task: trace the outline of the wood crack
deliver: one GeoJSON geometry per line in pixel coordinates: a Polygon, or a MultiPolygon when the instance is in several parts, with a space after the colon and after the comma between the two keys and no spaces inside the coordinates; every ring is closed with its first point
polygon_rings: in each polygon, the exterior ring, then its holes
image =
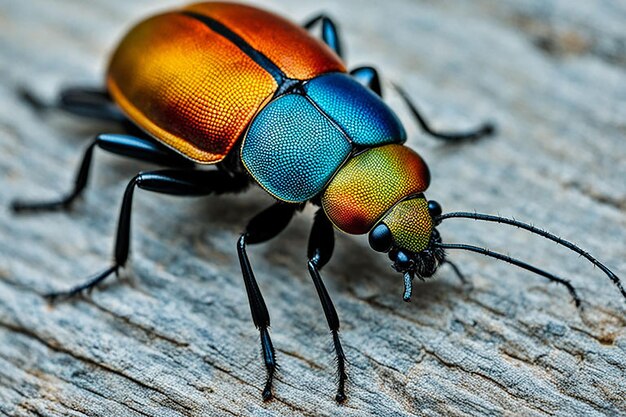
{"type": "MultiPolygon", "coordinates": [[[[510,388],[505,385],[497,380],[485,374],[464,368],[462,365],[454,363],[449,362],[445,360],[434,351],[427,349],[423,349],[427,354],[434,358],[440,363],[446,367],[459,370],[467,374],[475,375],[491,383],[500,389],[513,397],[516,397],[516,394],[510,390],[510,388]]],[[[530,408],[534,410],[543,414],[551,415],[555,415],[555,413],[546,410],[528,402],[527,400],[523,403],[530,408]]]]}
{"type": "Polygon", "coordinates": [[[92,366],[114,374],[130,381],[141,387],[161,394],[173,402],[182,409],[186,411],[190,411],[187,406],[173,399],[160,389],[149,385],[112,367],[97,362],[89,358],[72,351],[64,348],[43,338],[37,334],[25,328],[2,321],[0,321],[0,326],[12,331],[18,333],[35,340],[52,350],[61,353],[66,354],[80,361],[92,366]]]}
{"type": "Polygon", "coordinates": [[[125,323],[130,327],[135,328],[143,332],[147,337],[162,340],[171,344],[178,348],[185,348],[189,346],[188,342],[181,341],[155,331],[155,329],[143,326],[140,324],[133,321],[128,317],[120,315],[113,311],[108,309],[92,300],[88,300],[88,302],[99,310],[110,316],[120,320],[125,323]]]}
{"type": "MultiPolygon", "coordinates": [[[[128,133],[123,126],[73,115],[24,100],[17,86],[25,86],[52,105],[63,87],[103,87],[104,61],[125,31],[160,7],[130,9],[124,0],[3,1],[0,23],[3,38],[0,48],[0,340],[0,415],[80,415],[70,405],[90,415],[205,415],[366,416],[546,414],[544,409],[564,415],[625,415],[624,301],[608,290],[609,283],[575,257],[549,248],[516,230],[456,223],[440,230],[446,242],[488,243],[492,248],[519,249],[520,260],[535,260],[552,272],[576,271],[586,309],[581,315],[559,290],[501,263],[459,252],[450,260],[472,264],[473,292],[455,284],[452,270],[443,266],[436,281],[416,285],[413,303],[403,304],[399,276],[390,270],[387,256],[368,249],[367,238],[337,235],[334,256],[325,273],[329,289],[342,320],[341,340],[349,360],[348,403],[339,407],[334,401],[334,352],[318,341],[327,327],[302,262],[313,206],[292,221],[292,230],[249,254],[275,325],[294,322],[294,333],[273,332],[279,369],[272,403],[260,400],[265,374],[241,279],[234,243],[249,217],[272,201],[258,186],[243,194],[196,200],[137,192],[133,206],[132,242],[137,286],[127,291],[113,280],[99,293],[49,308],[40,294],[77,283],[108,259],[126,179],[144,168],[161,168],[97,151],[84,199],[70,212],[16,216],[7,208],[14,197],[52,198],[69,190],[87,143],[98,132],[128,133]]],[[[626,156],[624,98],[626,94],[625,50],[622,16],[626,15],[624,2],[567,2],[552,0],[461,1],[399,0],[382,5],[374,0],[334,1],[330,12],[350,50],[375,64],[382,62],[434,127],[457,132],[493,120],[498,130],[496,137],[459,145],[434,141],[421,131],[397,93],[384,95],[407,131],[407,145],[421,154],[434,175],[426,196],[441,202],[446,212],[464,210],[520,216],[576,240],[624,278],[626,230],[626,156]]],[[[313,1],[250,0],[299,23],[317,11],[313,1]]],[[[312,32],[318,39],[325,26],[312,32]]]]}

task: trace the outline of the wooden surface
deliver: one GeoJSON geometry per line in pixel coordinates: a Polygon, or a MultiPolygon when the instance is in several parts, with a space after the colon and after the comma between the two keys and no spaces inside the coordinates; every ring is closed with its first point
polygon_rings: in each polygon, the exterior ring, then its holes
{"type": "MultiPolygon", "coordinates": [[[[259,189],[242,196],[182,200],[138,191],[135,203],[132,280],[113,280],[90,297],[50,308],[40,294],[67,288],[108,264],[120,198],[129,177],[151,166],[97,153],[90,191],[72,212],[17,217],[6,209],[12,197],[51,197],[68,190],[82,151],[92,133],[112,130],[107,125],[56,114],[38,116],[15,96],[16,85],[26,84],[48,99],[65,83],[99,84],[108,52],[132,21],[177,3],[173,1],[69,0],[0,1],[0,313],[0,416],[77,416],[314,415],[339,416],[472,415],[626,415],[626,304],[602,273],[571,252],[519,230],[462,220],[449,221],[441,230],[445,241],[474,243],[514,255],[571,279],[583,298],[584,312],[577,311],[565,290],[531,274],[474,254],[450,254],[472,281],[472,288],[463,287],[445,266],[434,280],[416,286],[412,304],[401,302],[402,278],[391,270],[385,257],[372,252],[365,239],[338,235],[336,253],[323,273],[342,320],[342,339],[350,363],[349,400],[343,407],[334,404],[334,364],[326,322],[306,270],[305,247],[313,210],[307,208],[277,240],[251,249],[251,258],[272,317],[272,334],[281,368],[275,384],[275,400],[265,404],[259,399],[265,372],[260,362],[258,335],[251,322],[235,250],[235,240],[249,218],[271,201],[259,189]]],[[[263,4],[301,21],[323,9],[339,20],[350,65],[376,64],[387,79],[402,83],[437,128],[466,128],[486,118],[499,123],[499,137],[464,146],[446,146],[420,134],[392,91],[387,96],[406,123],[411,145],[428,160],[434,177],[428,197],[440,201],[446,211],[461,209],[495,213],[533,222],[580,244],[626,277],[626,4],[622,1],[393,1],[292,2],[273,0],[263,4]]]]}

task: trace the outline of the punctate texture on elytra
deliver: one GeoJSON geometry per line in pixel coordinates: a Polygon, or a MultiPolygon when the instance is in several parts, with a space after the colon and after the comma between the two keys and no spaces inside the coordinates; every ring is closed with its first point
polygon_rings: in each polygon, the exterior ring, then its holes
{"type": "Polygon", "coordinates": [[[246,127],[261,107],[270,99],[280,86],[275,77],[232,39],[241,39],[251,48],[264,55],[289,78],[308,79],[327,72],[345,72],[344,64],[325,44],[309,35],[304,29],[272,13],[242,5],[217,2],[196,4],[179,10],[158,15],[143,21],[129,31],[112,56],[107,75],[107,86],[115,101],[134,122],[160,141],[198,163],[215,163],[224,159],[244,132],[246,127]],[[219,31],[229,31],[227,36],[219,31]]]}

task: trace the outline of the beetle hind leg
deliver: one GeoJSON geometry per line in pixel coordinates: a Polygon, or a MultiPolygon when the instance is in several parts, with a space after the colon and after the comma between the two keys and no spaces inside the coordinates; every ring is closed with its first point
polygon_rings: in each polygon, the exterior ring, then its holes
{"type": "Polygon", "coordinates": [[[241,176],[234,177],[223,171],[211,171],[180,169],[168,169],[141,173],[135,176],[127,185],[123,198],[118,222],[114,254],[114,263],[85,282],[66,291],[49,293],[45,296],[52,301],[70,298],[92,289],[125,266],[128,260],[130,249],[130,239],[132,204],[135,187],[159,193],[180,196],[201,196],[241,191],[248,186],[248,178],[241,176]]]}
{"type": "Polygon", "coordinates": [[[343,54],[342,43],[339,36],[337,26],[333,20],[324,14],[320,14],[306,22],[303,27],[308,30],[312,29],[317,24],[321,21],[322,40],[341,58],[343,58],[343,54]]]}
{"type": "MultiPolygon", "coordinates": [[[[475,140],[484,137],[493,135],[495,132],[495,126],[491,123],[484,123],[477,128],[472,130],[455,132],[443,132],[432,129],[430,123],[426,121],[404,89],[398,85],[392,84],[399,94],[401,98],[408,107],[411,113],[424,132],[432,137],[443,140],[450,141],[460,141],[475,140]]],[[[357,81],[377,94],[382,97],[382,89],[379,74],[375,68],[367,66],[358,67],[350,71],[350,75],[354,77],[357,81]]]]}
{"type": "Polygon", "coordinates": [[[496,129],[494,124],[488,122],[481,125],[475,129],[466,131],[448,132],[437,131],[431,128],[429,123],[425,120],[418,110],[416,106],[403,88],[393,83],[394,88],[398,91],[402,99],[408,107],[417,122],[426,134],[427,134],[434,138],[449,141],[462,141],[475,140],[495,134],[496,129]]]}
{"type": "Polygon", "coordinates": [[[178,167],[193,166],[193,163],[151,139],[119,134],[99,134],[95,138],[85,151],[75,178],[73,189],[62,197],[48,201],[26,201],[16,200],[12,202],[11,207],[14,212],[54,211],[59,210],[68,210],[76,199],[81,196],[87,185],[92,161],[94,148],[98,147],[112,153],[166,166],[178,167]]]}
{"type": "Polygon", "coordinates": [[[109,94],[106,90],[92,87],[67,87],[62,89],[55,100],[51,102],[46,102],[39,97],[26,87],[21,86],[17,89],[17,93],[21,99],[29,105],[34,110],[40,112],[57,109],[79,116],[107,121],[120,122],[128,121],[126,117],[113,102],[109,94]]]}
{"type": "Polygon", "coordinates": [[[51,292],[44,295],[44,296],[49,302],[53,303],[61,299],[70,299],[86,291],[90,291],[103,281],[109,276],[114,273],[117,274],[120,267],[117,263],[98,273],[82,284],[76,286],[67,291],[51,292]]]}
{"type": "Polygon", "coordinates": [[[350,71],[350,75],[356,79],[360,83],[374,92],[379,96],[382,97],[382,90],[379,76],[377,71],[375,68],[367,66],[362,66],[354,69],[350,71]]]}

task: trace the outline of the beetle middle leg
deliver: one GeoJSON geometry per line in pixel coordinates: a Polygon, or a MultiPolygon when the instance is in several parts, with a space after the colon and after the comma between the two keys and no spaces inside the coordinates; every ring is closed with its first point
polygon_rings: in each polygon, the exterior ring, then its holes
{"type": "MultiPolygon", "coordinates": [[[[419,112],[416,106],[403,88],[393,83],[394,88],[396,89],[418,123],[425,133],[435,138],[450,141],[458,141],[473,140],[492,135],[495,131],[494,125],[490,123],[485,123],[473,130],[457,132],[442,132],[432,129],[429,124],[419,112]]],[[[354,68],[350,73],[356,80],[373,91],[380,96],[382,96],[382,90],[379,76],[376,69],[368,66],[354,68]]]]}
{"type": "Polygon", "coordinates": [[[10,207],[16,212],[66,210],[70,208],[72,203],[82,194],[87,184],[95,147],[120,155],[129,157],[170,167],[192,167],[193,163],[153,140],[147,137],[140,137],[118,134],[99,134],[86,149],[81,163],[76,175],[73,189],[64,196],[54,200],[46,201],[25,201],[15,200],[10,207]]]}
{"type": "Polygon", "coordinates": [[[334,247],[334,230],[332,225],[324,213],[322,209],[319,209],[315,217],[309,240],[308,251],[307,255],[309,259],[308,264],[308,269],[315,286],[322,305],[327,322],[332,334],[334,347],[337,359],[338,386],[335,398],[338,403],[346,401],[345,388],[345,384],[347,377],[345,362],[345,356],[338,334],[340,323],[336,310],[322,280],[319,272],[324,265],[330,260],[334,247]]]}
{"type": "Polygon", "coordinates": [[[167,169],[141,173],[135,176],[128,184],[124,194],[118,222],[113,264],[84,283],[66,291],[49,293],[46,297],[52,301],[61,298],[68,298],[91,289],[103,281],[109,276],[125,266],[130,252],[130,239],[132,204],[135,187],[159,193],[180,196],[201,196],[241,191],[248,186],[248,179],[243,176],[232,176],[225,172],[182,169],[167,169]]]}
{"type": "Polygon", "coordinates": [[[272,398],[272,384],[276,366],[275,351],[268,330],[270,323],[269,313],[259,288],[247,255],[246,246],[250,244],[260,243],[270,240],[281,232],[288,224],[299,206],[280,202],[271,206],[254,217],[248,224],[244,232],[240,237],[237,243],[237,250],[252,316],[255,327],[259,330],[263,357],[267,373],[265,386],[262,395],[264,402],[272,398]]]}

